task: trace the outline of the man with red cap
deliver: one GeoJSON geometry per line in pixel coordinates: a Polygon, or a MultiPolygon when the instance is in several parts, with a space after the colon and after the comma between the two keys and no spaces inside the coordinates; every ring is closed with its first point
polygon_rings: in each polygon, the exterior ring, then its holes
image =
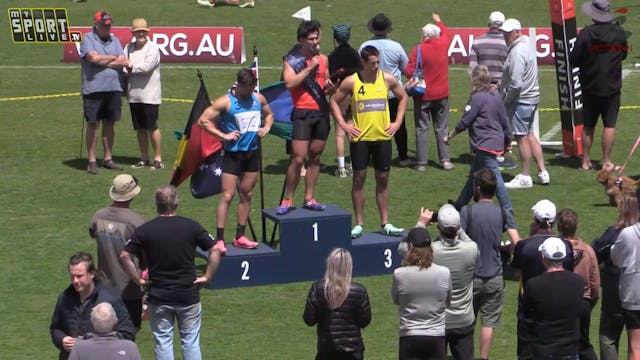
{"type": "Polygon", "coordinates": [[[99,126],[102,121],[102,142],[104,150],[103,167],[108,169],[121,170],[121,166],[112,160],[112,149],[114,141],[114,124],[121,118],[121,100],[122,86],[120,81],[123,67],[128,65],[119,39],[111,33],[112,19],[111,14],[107,11],[102,10],[95,13],[93,20],[94,26],[91,32],[84,34],[80,47],[83,107],[85,120],[87,121],[86,138],[88,157],[88,164],[87,171],[92,174],[97,174],[96,150],[99,126]]]}

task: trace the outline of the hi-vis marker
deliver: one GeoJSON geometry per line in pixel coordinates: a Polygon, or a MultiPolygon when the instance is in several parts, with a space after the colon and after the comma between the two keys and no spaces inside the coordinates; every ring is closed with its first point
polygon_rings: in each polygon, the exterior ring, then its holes
{"type": "Polygon", "coordinates": [[[8,12],[10,29],[14,43],[27,43],[46,44],[76,42],[81,42],[81,32],[71,32],[69,28],[69,22],[66,9],[60,8],[9,8],[8,12]]]}

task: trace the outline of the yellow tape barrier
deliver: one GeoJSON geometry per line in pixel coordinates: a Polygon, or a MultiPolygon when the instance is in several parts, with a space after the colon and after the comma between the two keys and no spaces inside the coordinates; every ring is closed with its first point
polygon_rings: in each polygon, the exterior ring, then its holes
{"type": "MultiPolygon", "coordinates": [[[[42,95],[32,96],[16,97],[0,98],[0,102],[20,101],[33,100],[48,99],[66,97],[70,97],[74,96],[79,97],[80,93],[66,93],[58,94],[42,95]]],[[[164,102],[187,103],[193,103],[193,100],[189,99],[167,98],[163,98],[162,101],[164,102]]],[[[640,110],[640,105],[624,105],[620,106],[620,110],[640,110]]],[[[539,108],[538,110],[542,112],[552,112],[559,111],[559,108],[539,108]]],[[[460,109],[450,109],[451,112],[460,112],[460,109]]]]}

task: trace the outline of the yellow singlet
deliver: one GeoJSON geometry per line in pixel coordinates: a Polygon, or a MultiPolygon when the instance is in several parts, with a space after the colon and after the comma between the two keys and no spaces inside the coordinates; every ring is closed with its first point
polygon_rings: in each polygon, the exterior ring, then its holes
{"type": "Polygon", "coordinates": [[[385,130],[390,123],[390,118],[387,99],[388,89],[384,80],[384,76],[382,71],[378,71],[375,83],[365,83],[361,81],[357,73],[354,74],[354,84],[353,95],[351,101],[352,116],[357,127],[362,131],[361,135],[357,138],[352,139],[353,142],[366,141],[374,141],[389,140],[391,137],[386,134],[385,130]]]}

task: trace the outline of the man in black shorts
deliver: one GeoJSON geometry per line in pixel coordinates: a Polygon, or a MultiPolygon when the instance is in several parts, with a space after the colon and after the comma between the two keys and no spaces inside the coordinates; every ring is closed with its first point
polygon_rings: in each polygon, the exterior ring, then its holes
{"type": "Polygon", "coordinates": [[[112,17],[108,11],[97,11],[93,18],[94,26],[91,32],[84,34],[80,48],[83,102],[84,116],[87,122],[86,137],[86,142],[88,154],[88,164],[87,171],[92,174],[97,174],[96,151],[99,127],[102,122],[102,142],[104,150],[103,167],[109,169],[122,170],[121,166],[112,160],[112,149],[114,141],[114,124],[121,118],[121,101],[122,87],[120,81],[121,69],[128,65],[122,47],[118,38],[111,34],[112,17]]]}
{"type": "Polygon", "coordinates": [[[388,220],[389,192],[388,188],[392,149],[391,139],[400,127],[403,121],[408,97],[403,87],[394,76],[379,69],[379,52],[374,46],[366,46],[361,50],[360,55],[364,65],[363,70],[347,77],[341,82],[337,92],[331,99],[331,108],[337,123],[351,138],[350,152],[352,157],[352,165],[354,169],[352,191],[352,200],[354,208],[356,225],[351,232],[351,237],[356,238],[362,235],[364,227],[364,186],[369,159],[373,159],[375,171],[376,189],[376,198],[383,234],[395,236],[401,236],[404,229],[393,226],[388,220]],[[394,122],[390,122],[389,108],[387,99],[388,91],[392,92],[399,102],[396,118],[394,122]],[[340,104],[350,100],[353,121],[344,119],[340,104]]]}
{"type": "Polygon", "coordinates": [[[615,22],[608,0],[595,0],[584,4],[582,8],[586,15],[592,18],[593,24],[583,28],[578,36],[574,47],[570,55],[570,64],[580,67],[580,80],[583,92],[583,128],[582,139],[583,155],[581,169],[588,170],[593,168],[590,158],[590,151],[593,143],[594,131],[599,116],[602,116],[604,126],[602,136],[602,168],[614,169],[615,165],[610,158],[615,136],[615,127],[620,104],[620,95],[622,83],[622,62],[627,56],[628,49],[626,36],[622,27],[615,22]]]}
{"type": "Polygon", "coordinates": [[[217,207],[217,241],[216,246],[222,254],[226,253],[224,229],[228,215],[230,204],[238,188],[240,192],[240,198],[238,206],[238,223],[233,243],[235,247],[253,249],[258,247],[258,243],[250,240],[244,235],[251,208],[252,190],[257,182],[260,165],[260,160],[258,150],[258,139],[268,134],[273,123],[273,114],[264,96],[253,91],[257,83],[257,79],[250,69],[241,69],[237,75],[237,84],[231,91],[215,100],[213,104],[207,108],[199,118],[198,123],[205,131],[221,139],[225,150],[222,174],[222,196],[217,207]]]}
{"type": "Polygon", "coordinates": [[[319,211],[324,210],[325,206],[318,203],[313,196],[315,184],[319,175],[320,157],[324,149],[330,129],[329,108],[325,95],[336,89],[329,77],[328,62],[327,57],[319,52],[320,36],[320,23],[315,20],[301,22],[297,32],[298,44],[284,57],[283,66],[283,78],[285,85],[290,91],[294,108],[291,115],[293,126],[291,159],[287,170],[285,196],[277,210],[277,214],[283,215],[294,209],[293,200],[294,193],[300,179],[300,171],[306,160],[305,193],[303,207],[310,210],[319,211]]]}

